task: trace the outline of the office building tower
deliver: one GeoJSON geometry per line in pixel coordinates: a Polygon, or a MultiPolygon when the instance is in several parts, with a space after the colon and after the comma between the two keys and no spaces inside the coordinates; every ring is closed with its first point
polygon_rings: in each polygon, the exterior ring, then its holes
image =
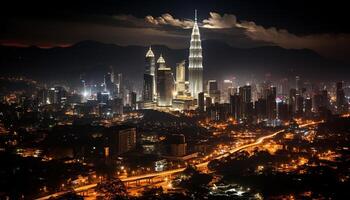
{"type": "Polygon", "coordinates": [[[118,73],[117,76],[116,81],[115,79],[116,85],[116,92],[115,96],[117,96],[121,98],[123,98],[124,91],[123,78],[122,73],[118,73]]]}
{"type": "Polygon", "coordinates": [[[113,114],[120,115],[124,114],[123,113],[123,99],[121,98],[114,98],[112,101],[112,110],[113,114]]]}
{"type": "Polygon", "coordinates": [[[220,103],[220,92],[218,88],[218,84],[216,80],[209,80],[208,82],[208,86],[207,88],[209,96],[211,97],[214,103],[220,103]]]}
{"type": "Polygon", "coordinates": [[[280,120],[284,121],[288,121],[290,120],[289,113],[289,106],[286,102],[282,101],[278,101],[277,104],[277,118],[280,120]]]}
{"type": "Polygon", "coordinates": [[[104,87],[105,85],[104,91],[109,93],[111,95],[109,96],[114,96],[114,93],[116,89],[115,87],[116,87],[114,83],[114,74],[113,69],[112,71],[107,73],[107,74],[104,75],[104,87]]]}
{"type": "Polygon", "coordinates": [[[322,90],[321,92],[314,95],[313,102],[313,108],[315,112],[319,112],[323,108],[329,108],[329,103],[328,94],[327,90],[322,90]]]}
{"type": "MultiPolygon", "coordinates": [[[[149,90],[149,89],[147,90],[152,92],[152,100],[155,100],[157,93],[156,86],[157,88],[156,79],[157,81],[156,75],[157,71],[156,69],[155,56],[150,46],[149,49],[146,54],[145,61],[145,74],[147,74],[147,78],[146,76],[147,82],[147,87],[152,86],[150,87],[153,89],[149,90]],[[148,80],[150,79],[152,78],[151,84],[148,80]]],[[[149,94],[147,94],[146,102],[147,101],[148,101],[149,94]]]]}
{"type": "Polygon", "coordinates": [[[240,94],[235,94],[230,96],[230,115],[236,120],[240,120],[241,118],[241,99],[239,95],[240,94]]]}
{"type": "Polygon", "coordinates": [[[291,90],[290,88],[289,97],[289,104],[291,108],[291,112],[293,115],[296,111],[297,105],[296,107],[297,98],[296,93],[297,95],[297,90],[293,88],[291,90]]]}
{"type": "Polygon", "coordinates": [[[304,99],[304,117],[308,119],[312,118],[312,98],[308,97],[304,99]]]}
{"type": "Polygon", "coordinates": [[[164,58],[163,58],[161,54],[157,62],[159,65],[159,67],[157,71],[157,88],[158,96],[157,100],[158,102],[158,106],[171,106],[172,104],[173,95],[174,91],[174,80],[173,75],[171,71],[171,68],[166,67],[164,58]]]}
{"type": "Polygon", "coordinates": [[[205,107],[206,111],[210,106],[211,108],[212,102],[212,101],[211,97],[206,97],[205,100],[205,105],[206,109],[205,107]]]}
{"type": "Polygon", "coordinates": [[[170,143],[170,152],[171,156],[177,157],[181,157],[186,155],[186,150],[187,144],[185,140],[185,136],[182,134],[176,134],[172,135],[171,135],[168,140],[168,143],[170,143]]]}
{"type": "Polygon", "coordinates": [[[204,112],[205,101],[204,97],[205,98],[204,96],[204,92],[200,92],[198,95],[198,109],[200,112],[204,112]]]}
{"type": "Polygon", "coordinates": [[[149,74],[144,74],[143,83],[143,89],[142,93],[143,101],[146,102],[150,102],[154,100],[153,95],[153,88],[154,90],[153,83],[153,76],[149,74]]]}
{"type": "Polygon", "coordinates": [[[259,98],[255,103],[255,108],[256,114],[258,121],[262,121],[266,119],[267,117],[267,104],[266,99],[262,98],[259,98]]]}
{"type": "Polygon", "coordinates": [[[178,63],[176,67],[176,91],[177,95],[184,95],[186,89],[185,86],[185,61],[181,61],[183,62],[178,63]]]}
{"type": "Polygon", "coordinates": [[[276,87],[270,87],[267,93],[266,103],[267,105],[267,119],[271,121],[271,120],[275,120],[276,118],[277,113],[276,108],[276,87]]]}
{"type": "Polygon", "coordinates": [[[300,77],[298,76],[296,76],[295,79],[295,87],[298,94],[301,89],[300,81],[300,77]]]}
{"type": "Polygon", "coordinates": [[[132,110],[136,110],[137,96],[138,95],[134,92],[130,92],[129,95],[130,102],[130,106],[132,110]]]}
{"type": "Polygon", "coordinates": [[[234,93],[232,93],[233,91],[233,82],[230,80],[225,80],[223,81],[222,90],[222,99],[224,103],[228,103],[229,101],[230,95],[234,93]]]}
{"type": "Polygon", "coordinates": [[[106,131],[106,133],[110,139],[109,141],[110,149],[112,152],[118,155],[125,153],[135,148],[136,146],[136,128],[124,126],[111,126],[113,127],[109,127],[106,131]]]}
{"type": "Polygon", "coordinates": [[[345,94],[343,88],[343,83],[341,82],[337,82],[336,85],[336,105],[337,109],[336,110],[338,114],[343,114],[347,113],[348,109],[348,104],[345,98],[345,94]]]}
{"type": "Polygon", "coordinates": [[[37,96],[38,96],[38,100],[40,105],[46,105],[48,102],[48,90],[46,89],[41,89],[40,91],[39,89],[37,96]]]}
{"type": "Polygon", "coordinates": [[[302,115],[304,111],[304,99],[302,95],[300,94],[296,94],[296,112],[299,116],[303,116],[302,115]]]}
{"type": "Polygon", "coordinates": [[[66,98],[66,91],[63,87],[57,86],[56,87],[50,88],[48,91],[48,104],[62,104],[66,98]]]}
{"type": "Polygon", "coordinates": [[[109,93],[107,92],[98,92],[97,95],[97,102],[101,104],[107,104],[109,97],[109,93]]]}
{"type": "Polygon", "coordinates": [[[246,85],[244,86],[239,88],[239,94],[241,101],[241,117],[243,118],[247,118],[252,115],[251,106],[251,87],[250,85],[246,85]]]}
{"type": "Polygon", "coordinates": [[[202,51],[201,42],[200,38],[200,34],[197,22],[197,11],[195,11],[195,22],[192,30],[190,46],[189,53],[189,90],[193,98],[197,99],[198,95],[198,93],[203,92],[203,80],[202,51]]]}

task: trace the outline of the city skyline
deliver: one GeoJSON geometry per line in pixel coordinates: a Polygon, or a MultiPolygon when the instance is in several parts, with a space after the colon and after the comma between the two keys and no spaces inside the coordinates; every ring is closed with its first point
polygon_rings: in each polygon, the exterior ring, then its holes
{"type": "Polygon", "coordinates": [[[5,7],[1,20],[0,48],[0,199],[73,200],[158,200],[247,199],[252,200],[275,199],[349,199],[350,173],[350,59],[350,30],[346,23],[346,7],[335,2],[275,1],[196,1],[132,1],[109,0],[93,1],[49,1],[22,2],[15,0],[5,7]],[[339,11],[331,16],[330,11],[339,11]]]}

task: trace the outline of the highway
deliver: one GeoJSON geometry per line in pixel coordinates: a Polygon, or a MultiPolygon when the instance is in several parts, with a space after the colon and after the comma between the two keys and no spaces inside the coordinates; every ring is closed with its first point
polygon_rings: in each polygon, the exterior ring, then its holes
{"type": "MultiPolygon", "coordinates": [[[[255,146],[260,144],[265,141],[264,140],[272,138],[281,133],[285,131],[285,129],[283,129],[278,131],[262,137],[258,138],[255,142],[243,145],[230,150],[226,153],[213,158],[213,160],[218,159],[220,159],[228,156],[231,154],[247,148],[255,146]]],[[[182,168],[168,170],[160,172],[156,172],[147,174],[122,178],[121,181],[125,182],[134,181],[142,179],[145,179],[160,176],[166,176],[184,171],[186,168],[184,167],[182,168]]],[[[79,192],[94,188],[98,184],[94,183],[96,184],[91,184],[79,187],[74,189],[75,192],[79,192]]],[[[57,197],[62,195],[68,192],[69,191],[61,191],[63,192],[59,192],[43,197],[36,199],[39,200],[46,200],[52,197],[57,197]]],[[[312,122],[300,125],[299,127],[301,128],[321,123],[324,121],[318,121],[316,122],[312,122]]],[[[199,168],[207,167],[210,161],[205,161],[207,162],[200,163],[195,166],[199,168]]]]}

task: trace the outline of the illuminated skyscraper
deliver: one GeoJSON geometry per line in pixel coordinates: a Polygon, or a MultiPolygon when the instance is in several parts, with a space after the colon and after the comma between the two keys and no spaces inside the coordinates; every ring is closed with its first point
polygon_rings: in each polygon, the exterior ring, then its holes
{"type": "Polygon", "coordinates": [[[224,103],[229,103],[229,99],[231,94],[234,94],[232,93],[233,91],[233,82],[230,80],[224,80],[222,86],[222,99],[224,103]]]}
{"type": "Polygon", "coordinates": [[[178,95],[183,95],[185,91],[185,61],[181,61],[183,62],[177,64],[176,69],[176,91],[178,95]]]}
{"type": "Polygon", "coordinates": [[[159,65],[159,67],[157,71],[157,88],[158,96],[157,100],[158,102],[158,106],[170,106],[172,105],[172,101],[174,89],[174,78],[170,68],[166,67],[165,62],[161,54],[157,62],[159,65]]]}
{"type": "Polygon", "coordinates": [[[151,98],[151,100],[155,100],[157,94],[156,85],[157,87],[156,80],[157,80],[156,77],[157,70],[156,72],[155,58],[154,54],[150,46],[148,51],[147,51],[145,59],[146,63],[145,67],[144,84],[144,93],[146,93],[146,98],[143,99],[149,101],[149,98],[151,98]],[[153,81],[149,82],[150,78],[153,81]]]}
{"type": "Polygon", "coordinates": [[[189,90],[193,98],[197,98],[198,94],[198,93],[203,92],[203,80],[202,51],[201,42],[200,38],[200,34],[197,22],[197,11],[195,11],[195,22],[192,30],[190,46],[189,53],[189,90]]]}
{"type": "Polygon", "coordinates": [[[216,103],[220,103],[220,90],[218,88],[218,84],[216,80],[209,80],[208,83],[208,88],[207,88],[209,96],[211,97],[215,104],[216,103]]]}
{"type": "Polygon", "coordinates": [[[155,58],[153,53],[150,47],[146,55],[146,60],[144,77],[143,88],[143,101],[146,102],[150,102],[154,100],[156,87],[155,80],[155,58]]]}
{"type": "Polygon", "coordinates": [[[345,94],[343,88],[343,83],[341,82],[337,82],[336,85],[336,103],[337,109],[338,114],[343,114],[347,113],[348,109],[348,103],[346,101],[345,94]]]}

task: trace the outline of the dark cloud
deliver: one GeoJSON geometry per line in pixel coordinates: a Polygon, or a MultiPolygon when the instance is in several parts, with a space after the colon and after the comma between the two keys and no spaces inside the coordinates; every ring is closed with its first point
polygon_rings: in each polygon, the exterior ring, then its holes
{"type": "MultiPolygon", "coordinates": [[[[0,41],[2,44],[31,45],[36,45],[44,47],[53,46],[64,46],[78,42],[82,40],[95,40],[107,43],[113,43],[121,45],[141,45],[146,46],[152,44],[164,44],[174,48],[183,48],[188,47],[190,30],[193,25],[193,20],[189,19],[176,17],[167,12],[158,16],[147,15],[144,17],[137,17],[131,14],[105,15],[81,15],[70,18],[69,17],[59,18],[44,18],[36,17],[26,18],[21,16],[9,18],[2,22],[3,28],[0,34],[0,41]]],[[[233,46],[240,47],[252,47],[264,45],[277,45],[286,48],[304,49],[303,48],[311,49],[325,56],[348,61],[350,54],[350,34],[346,33],[324,33],[296,34],[282,28],[263,26],[253,21],[241,20],[237,18],[235,14],[222,14],[215,12],[210,12],[209,15],[200,21],[201,31],[203,39],[212,39],[221,40],[233,46]]]]}

